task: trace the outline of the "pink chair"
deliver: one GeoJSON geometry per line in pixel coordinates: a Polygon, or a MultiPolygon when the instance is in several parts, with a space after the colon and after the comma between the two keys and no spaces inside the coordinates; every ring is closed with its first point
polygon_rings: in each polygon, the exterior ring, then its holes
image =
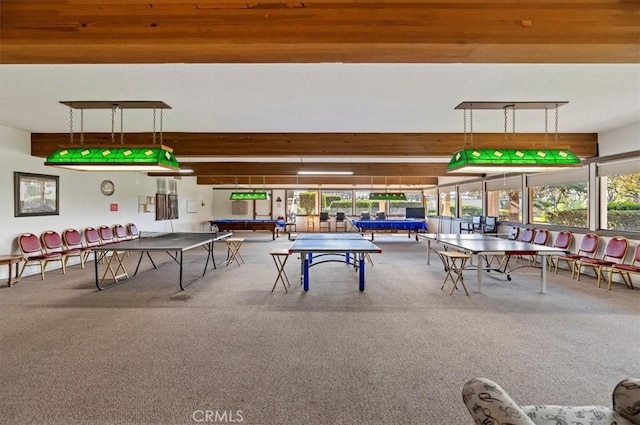
{"type": "MultiPolygon", "coordinates": [[[[573,234],[568,231],[560,231],[556,237],[552,246],[559,249],[568,250],[573,240],[573,234]]],[[[554,264],[554,260],[561,255],[553,255],[549,257],[549,263],[548,261],[549,270],[551,270],[554,264]]]]}
{"type": "Polygon", "coordinates": [[[84,234],[86,245],[88,248],[102,245],[102,241],[101,240],[98,232],[96,228],[92,227],[88,227],[84,229],[84,234]]]}
{"type": "Polygon", "coordinates": [[[20,249],[24,263],[18,276],[22,278],[25,268],[32,263],[37,263],[40,267],[42,281],[44,279],[44,274],[47,264],[52,261],[60,261],[64,272],[64,265],[62,255],[60,252],[54,252],[48,253],[43,250],[39,237],[32,233],[23,233],[18,238],[18,245],[20,249]]]}
{"type": "Polygon", "coordinates": [[[62,234],[62,238],[67,252],[73,252],[78,254],[70,254],[73,255],[78,255],[80,259],[81,268],[84,268],[85,263],[91,251],[88,247],[84,246],[82,240],[82,236],[78,230],[70,228],[71,229],[65,229],[62,234]]]}
{"type": "MultiPolygon", "coordinates": [[[[548,230],[544,229],[539,229],[535,234],[533,242],[534,244],[546,246],[550,238],[550,234],[548,230]]],[[[530,265],[535,265],[537,262],[537,254],[529,256],[530,265]]],[[[547,265],[542,265],[545,266],[547,265]]]]}
{"type": "Polygon", "coordinates": [[[97,228],[98,235],[100,239],[101,245],[111,244],[112,243],[116,242],[113,231],[111,227],[104,225],[102,225],[97,228]]]}
{"type": "MultiPolygon", "coordinates": [[[[535,229],[531,228],[525,228],[522,232],[520,241],[522,242],[529,243],[533,243],[535,236],[536,232],[535,229]]],[[[525,259],[526,257],[521,255],[516,257],[516,261],[519,261],[520,258],[525,259]]],[[[531,258],[529,258],[529,261],[531,261],[531,258]]]]}
{"type": "Polygon", "coordinates": [[[113,227],[113,240],[116,241],[123,241],[128,239],[127,231],[126,230],[124,226],[120,224],[115,224],[113,227]]]}
{"type": "Polygon", "coordinates": [[[571,271],[571,277],[574,278],[575,274],[577,261],[583,258],[591,258],[595,256],[599,245],[599,236],[594,233],[587,233],[583,238],[577,253],[569,253],[562,255],[552,256],[552,262],[555,269],[555,273],[557,274],[559,262],[562,261],[566,262],[571,271]]]}
{"type": "Polygon", "coordinates": [[[64,245],[61,237],[59,233],[51,230],[48,230],[43,232],[40,236],[40,238],[44,252],[48,254],[52,254],[57,253],[62,256],[62,269],[64,275],[66,272],[66,265],[68,260],[64,245]]]}
{"type": "Polygon", "coordinates": [[[624,263],[613,264],[608,270],[609,272],[608,289],[611,290],[613,275],[616,273],[620,274],[621,277],[626,286],[630,289],[635,289],[631,280],[631,274],[640,274],[640,242],[635,249],[633,258],[631,264],[622,264],[624,263]]]}
{"type": "Polygon", "coordinates": [[[598,278],[598,288],[601,287],[601,281],[603,277],[603,273],[606,269],[611,268],[614,264],[618,264],[623,262],[627,252],[629,244],[628,240],[625,237],[620,236],[611,238],[606,246],[605,251],[602,258],[596,258],[584,257],[578,260],[576,264],[577,274],[577,279],[580,280],[581,271],[583,266],[592,267],[598,278]]]}
{"type": "Polygon", "coordinates": [[[139,238],[139,233],[137,227],[134,223],[128,223],[127,225],[126,223],[126,228],[127,234],[129,239],[135,239],[139,238]]]}

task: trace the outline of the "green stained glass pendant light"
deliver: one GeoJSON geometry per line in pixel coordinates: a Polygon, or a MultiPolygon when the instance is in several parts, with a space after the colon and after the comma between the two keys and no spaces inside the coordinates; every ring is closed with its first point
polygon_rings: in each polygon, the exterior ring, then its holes
{"type": "Polygon", "coordinates": [[[401,192],[371,192],[369,195],[369,200],[376,200],[380,201],[384,200],[401,201],[405,201],[406,197],[405,193],[401,192]]]}
{"type": "Polygon", "coordinates": [[[162,118],[164,109],[171,108],[166,103],[157,101],[74,101],[72,102],[60,102],[70,107],[70,145],[57,150],[48,157],[44,165],[83,171],[130,171],[153,172],[180,171],[179,164],[171,148],[163,145],[162,118]],[[123,109],[153,109],[153,137],[152,144],[130,147],[124,146],[123,115],[123,109]],[[111,109],[111,144],[107,146],[92,147],[84,145],[84,109],[111,109]],[[74,145],[73,120],[73,109],[80,109],[81,120],[80,145],[74,145]],[[114,128],[116,109],[120,109],[120,144],[116,144],[114,128]],[[156,109],[160,109],[160,121],[159,144],[156,144],[156,109]]]}
{"type": "Polygon", "coordinates": [[[265,191],[245,192],[241,192],[235,191],[230,194],[229,200],[269,200],[269,193],[265,191]]]}
{"type": "Polygon", "coordinates": [[[561,167],[579,166],[581,162],[579,158],[568,149],[557,147],[558,131],[558,107],[569,102],[463,102],[455,108],[464,110],[464,123],[465,145],[467,136],[466,121],[466,110],[469,109],[471,118],[470,135],[471,146],[459,150],[454,153],[448,165],[447,172],[452,173],[510,173],[514,172],[527,173],[542,172],[561,167]],[[541,149],[522,149],[506,147],[498,148],[473,148],[473,109],[503,109],[505,119],[505,143],[507,139],[507,112],[510,108],[513,113],[513,132],[515,137],[515,109],[545,109],[545,139],[547,135],[547,112],[549,108],[555,108],[555,145],[548,145],[541,149]]]}

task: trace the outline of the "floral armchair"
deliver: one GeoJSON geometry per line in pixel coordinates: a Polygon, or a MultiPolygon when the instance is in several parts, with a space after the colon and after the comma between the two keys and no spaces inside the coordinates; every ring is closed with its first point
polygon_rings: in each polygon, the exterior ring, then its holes
{"type": "Polygon", "coordinates": [[[602,406],[568,406],[546,405],[518,406],[498,384],[486,378],[475,378],[465,384],[462,391],[463,401],[477,425],[640,425],[640,379],[632,378],[623,380],[616,385],[613,391],[613,409],[602,406]]]}

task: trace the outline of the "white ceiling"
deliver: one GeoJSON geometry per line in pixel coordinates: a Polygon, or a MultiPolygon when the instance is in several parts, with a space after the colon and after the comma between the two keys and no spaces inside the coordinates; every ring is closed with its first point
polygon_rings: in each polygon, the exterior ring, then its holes
{"type": "MultiPolygon", "coordinates": [[[[0,124],[31,132],[69,132],[69,109],[59,101],[100,100],[162,100],[173,108],[164,112],[164,131],[177,132],[463,132],[462,112],[453,108],[463,101],[569,101],[568,105],[560,107],[559,132],[600,132],[640,121],[640,64],[526,64],[331,64],[170,64],[148,65],[0,65],[0,124]]],[[[504,132],[503,116],[501,111],[474,111],[474,132],[504,132]]],[[[124,132],[152,131],[152,115],[150,111],[126,110],[124,118],[124,132]]],[[[515,128],[519,132],[544,132],[544,111],[518,111],[515,128]]],[[[88,132],[109,132],[111,128],[111,112],[103,110],[86,110],[84,130],[88,132]]],[[[76,111],[75,130],[79,131],[79,115],[76,111]]],[[[553,131],[553,114],[550,114],[549,130],[553,131]]]]}

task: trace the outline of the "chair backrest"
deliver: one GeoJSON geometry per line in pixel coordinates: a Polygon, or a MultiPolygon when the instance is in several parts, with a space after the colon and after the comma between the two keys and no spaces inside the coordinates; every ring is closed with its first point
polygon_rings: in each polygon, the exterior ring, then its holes
{"type": "Polygon", "coordinates": [[[381,220],[385,220],[386,218],[386,213],[382,211],[376,213],[376,219],[381,220]]]}
{"type": "Polygon", "coordinates": [[[18,244],[23,256],[27,257],[31,254],[36,255],[42,254],[42,248],[39,237],[32,233],[23,233],[18,238],[18,244]]]}
{"type": "Polygon", "coordinates": [[[364,220],[370,220],[370,213],[368,211],[364,211],[362,212],[361,213],[361,219],[364,220]]]}
{"type": "Polygon", "coordinates": [[[97,230],[93,227],[88,227],[84,229],[84,231],[85,241],[88,247],[97,246],[101,245],[103,243],[102,242],[99,235],[97,230]]]}
{"type": "Polygon", "coordinates": [[[552,247],[554,247],[562,249],[568,249],[571,244],[573,238],[573,234],[571,232],[567,231],[560,231],[556,237],[552,247]]]}
{"type": "Polygon", "coordinates": [[[110,227],[105,225],[102,225],[98,227],[98,234],[101,241],[103,243],[113,242],[114,238],[113,232],[111,228],[110,227]]]}
{"type": "Polygon", "coordinates": [[[345,212],[337,212],[336,215],[336,221],[344,221],[345,219],[345,212]]]}
{"type": "Polygon", "coordinates": [[[473,216],[472,219],[472,224],[473,230],[480,230],[482,225],[482,216],[473,216]]]}
{"type": "Polygon", "coordinates": [[[520,230],[520,228],[518,227],[512,227],[509,231],[507,235],[507,239],[510,240],[517,240],[519,236],[520,230]]]}
{"type": "Polygon", "coordinates": [[[587,233],[583,238],[579,247],[578,254],[583,254],[588,257],[593,257],[597,251],[599,244],[600,239],[598,235],[594,233],[587,233]]]}
{"type": "Polygon", "coordinates": [[[128,223],[126,226],[126,230],[128,235],[130,239],[135,239],[139,237],[139,233],[137,227],[134,223],[128,223]]]}
{"type": "Polygon", "coordinates": [[[320,212],[320,215],[319,220],[322,221],[328,221],[329,219],[329,213],[327,212],[320,212]]]}
{"type": "Polygon", "coordinates": [[[51,230],[47,230],[41,234],[40,238],[41,238],[42,245],[46,252],[60,252],[64,250],[62,239],[59,233],[55,231],[51,230]]]}
{"type": "Polygon", "coordinates": [[[128,239],[127,231],[126,230],[124,226],[120,224],[116,224],[113,226],[113,230],[114,240],[122,241],[128,239]]]}
{"type": "Polygon", "coordinates": [[[603,259],[608,260],[623,260],[627,253],[629,244],[628,239],[624,237],[618,236],[619,237],[614,237],[607,243],[603,257],[603,259]]]}
{"type": "Polygon", "coordinates": [[[535,235],[535,230],[532,228],[525,228],[523,232],[522,231],[521,241],[523,242],[532,243],[534,239],[535,235]]]}
{"type": "Polygon", "coordinates": [[[639,265],[640,267],[640,244],[639,242],[636,246],[633,258],[632,259],[631,265],[639,265]]]}
{"type": "Polygon", "coordinates": [[[485,220],[484,228],[484,232],[487,233],[493,233],[497,231],[497,217],[491,216],[487,216],[485,220]]]}
{"type": "Polygon", "coordinates": [[[533,243],[539,245],[547,245],[549,238],[549,234],[548,230],[544,229],[539,229],[541,230],[538,230],[534,238],[534,239],[533,243]]]}
{"type": "Polygon", "coordinates": [[[83,248],[82,240],[82,236],[78,230],[70,228],[71,229],[65,229],[62,234],[62,238],[65,245],[68,249],[75,248],[83,248]]]}

